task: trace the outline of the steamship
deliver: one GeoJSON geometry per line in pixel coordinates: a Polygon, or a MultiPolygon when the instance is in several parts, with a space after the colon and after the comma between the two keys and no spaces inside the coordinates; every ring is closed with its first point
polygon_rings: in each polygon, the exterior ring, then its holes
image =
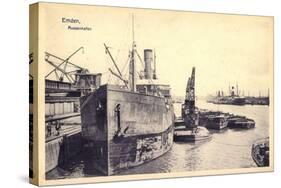
{"type": "Polygon", "coordinates": [[[230,89],[229,87],[229,95],[225,97],[223,91],[218,91],[217,96],[215,97],[210,98],[207,102],[216,104],[220,104],[237,105],[245,105],[246,103],[245,97],[239,95],[238,85],[236,85],[236,91],[235,93],[235,88],[233,85],[230,89]]]}
{"type": "Polygon", "coordinates": [[[94,168],[106,175],[118,174],[122,170],[139,165],[152,160],[164,154],[171,149],[173,142],[174,120],[174,112],[169,85],[160,83],[156,76],[156,69],[155,54],[153,50],[149,49],[144,49],[144,69],[138,76],[135,68],[137,58],[141,59],[136,49],[136,44],[133,39],[132,47],[129,53],[129,77],[128,81],[124,79],[106,44],[104,46],[107,53],[114,64],[117,73],[110,69],[111,73],[123,81],[123,85],[114,85],[106,84],[101,86],[96,90],[80,98],[80,102],[82,129],[82,136],[87,144],[93,159],[93,164],[94,168]]]}

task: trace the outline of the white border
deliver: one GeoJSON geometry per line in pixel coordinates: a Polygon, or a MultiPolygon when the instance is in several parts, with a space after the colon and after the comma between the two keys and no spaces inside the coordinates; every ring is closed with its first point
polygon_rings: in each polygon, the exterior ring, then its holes
{"type": "MultiPolygon", "coordinates": [[[[1,177],[0,185],[12,187],[32,187],[28,183],[28,130],[27,126],[28,122],[28,68],[27,64],[28,58],[28,4],[35,2],[30,0],[26,1],[2,1],[1,8],[0,26],[1,34],[1,72],[0,76],[1,84],[1,96],[2,101],[1,110],[1,156],[1,177]]],[[[67,187],[88,187],[92,186],[101,187],[122,187],[126,186],[143,187],[202,187],[210,186],[219,187],[267,187],[279,184],[281,175],[280,157],[280,140],[281,136],[280,123],[280,78],[281,74],[280,69],[280,49],[281,17],[279,1],[275,0],[203,0],[176,0],[164,2],[163,0],[156,0],[152,1],[144,0],[133,1],[127,0],[120,1],[98,0],[83,0],[79,1],[69,0],[59,0],[59,2],[104,5],[150,8],[183,10],[194,11],[262,15],[275,16],[275,158],[275,173],[269,173],[250,174],[188,178],[168,179],[148,181],[138,181],[89,185],[69,186],[67,187]]],[[[57,2],[51,0],[48,2],[57,2]]]]}

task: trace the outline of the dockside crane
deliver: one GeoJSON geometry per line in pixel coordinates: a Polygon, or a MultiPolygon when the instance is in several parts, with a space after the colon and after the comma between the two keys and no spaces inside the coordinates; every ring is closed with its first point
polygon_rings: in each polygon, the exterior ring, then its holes
{"type": "Polygon", "coordinates": [[[182,114],[186,127],[195,128],[197,127],[199,122],[199,118],[198,111],[195,105],[195,67],[193,67],[191,76],[188,79],[186,89],[185,101],[182,108],[182,114]]]}
{"type": "Polygon", "coordinates": [[[75,83],[75,78],[73,78],[73,75],[78,72],[87,72],[88,70],[81,67],[69,61],[72,57],[80,51],[82,50],[82,52],[84,51],[84,47],[81,47],[79,48],[65,59],[59,57],[55,55],[48,52],[45,52],[45,61],[54,67],[45,77],[46,80],[50,75],[54,73],[55,74],[57,79],[62,82],[63,80],[64,82],[64,77],[66,77],[70,83],[75,83]],[[74,66],[74,70],[68,71],[67,72],[67,68],[70,64],[73,68],[74,66]],[[58,61],[60,61],[59,65],[50,59],[53,58],[58,61]]]}

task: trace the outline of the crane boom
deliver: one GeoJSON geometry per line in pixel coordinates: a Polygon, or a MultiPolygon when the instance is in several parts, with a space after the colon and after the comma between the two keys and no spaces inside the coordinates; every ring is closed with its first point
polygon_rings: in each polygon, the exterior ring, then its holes
{"type": "Polygon", "coordinates": [[[66,71],[65,71],[67,64],[70,64],[80,69],[82,69],[82,68],[74,64],[69,62],[69,59],[81,50],[85,48],[83,46],[79,48],[65,59],[60,58],[50,53],[46,52],[45,51],[46,56],[45,60],[49,63],[53,66],[56,67],[53,70],[48,73],[45,77],[46,78],[56,70],[58,70],[62,72],[62,74],[66,75],[66,71]],[[59,65],[55,65],[53,62],[51,63],[50,63],[51,61],[49,60],[48,59],[49,56],[51,56],[62,61],[59,65]],[[63,69],[59,68],[65,63],[64,67],[63,69]]]}
{"type": "MultiPolygon", "coordinates": [[[[107,54],[108,52],[109,56],[118,72],[119,75],[118,76],[115,72],[114,75],[116,76],[124,82],[125,86],[129,89],[127,82],[124,80],[121,72],[116,63],[109,50],[109,48],[104,42],[104,46],[107,54]]],[[[109,69],[112,74],[114,72],[110,69],[109,69]]]]}

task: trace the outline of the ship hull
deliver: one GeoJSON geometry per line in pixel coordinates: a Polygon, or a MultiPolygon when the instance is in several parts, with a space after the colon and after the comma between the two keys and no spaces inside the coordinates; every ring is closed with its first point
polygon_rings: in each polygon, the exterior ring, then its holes
{"type": "Polygon", "coordinates": [[[174,115],[172,102],[163,97],[154,96],[131,92],[123,90],[116,86],[105,85],[89,95],[81,98],[81,109],[82,131],[83,138],[88,142],[94,152],[93,161],[94,167],[106,175],[113,175],[124,169],[136,166],[152,160],[164,154],[171,149],[173,143],[174,119],[174,115]]]}
{"type": "Polygon", "coordinates": [[[244,97],[224,97],[222,98],[217,98],[210,100],[208,100],[209,103],[218,104],[233,105],[245,105],[246,103],[246,101],[244,97]]]}

